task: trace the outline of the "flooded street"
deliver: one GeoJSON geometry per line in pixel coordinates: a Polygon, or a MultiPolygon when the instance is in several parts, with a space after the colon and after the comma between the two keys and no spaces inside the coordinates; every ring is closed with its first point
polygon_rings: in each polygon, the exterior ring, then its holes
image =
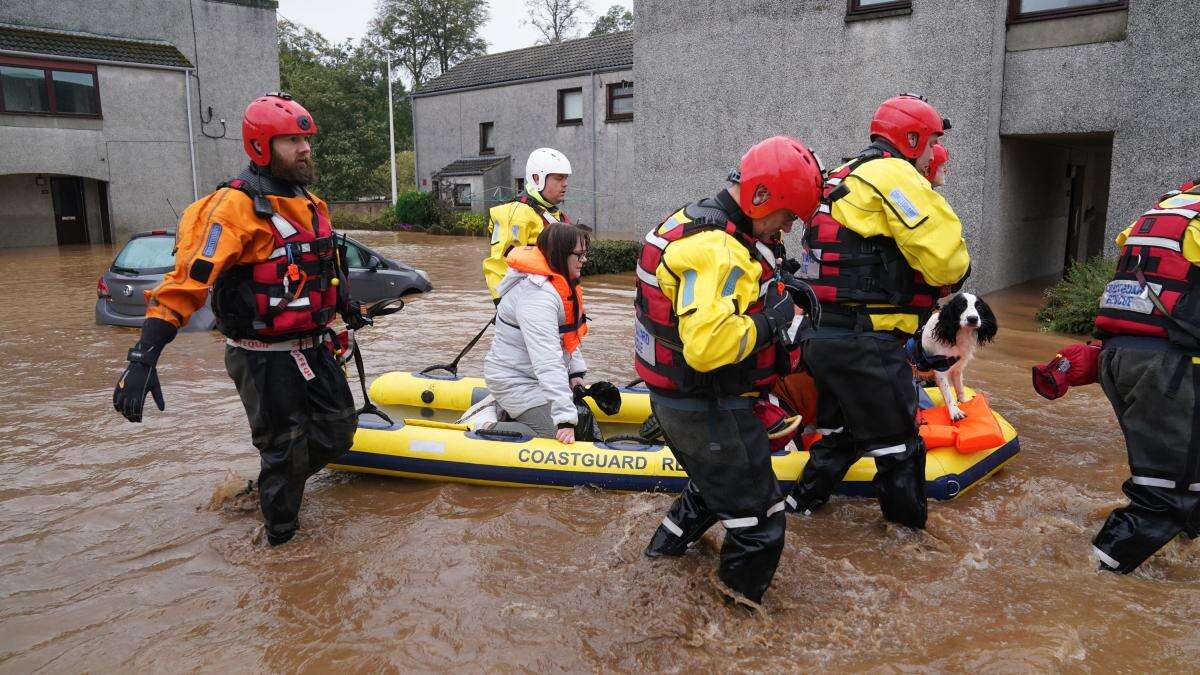
{"type": "MultiPolygon", "coordinates": [[[[1129,578],[1097,573],[1089,542],[1110,509],[1124,502],[1118,486],[1129,475],[1117,424],[1099,386],[1075,389],[1064,399],[1048,403],[1032,393],[1029,367],[1072,339],[1035,330],[1036,287],[1020,287],[988,296],[1002,326],[997,342],[983,351],[966,376],[1019,429],[1022,454],[957,502],[931,502],[928,532],[916,533],[884,525],[875,501],[839,498],[812,518],[788,517],[787,547],[761,617],[724,606],[711,580],[721,528],[681,560],[648,561],[641,551],[672,499],[668,495],[492,488],[325,472],[308,483],[298,537],[276,551],[255,540],[259,514],[227,500],[209,510],[210,499],[231,473],[254,478],[258,465],[244,412],[223,365],[223,340],[215,333],[180,333],[159,364],[167,410],[147,409],[145,424],[131,425],[111,409],[112,387],[137,332],[93,324],[96,279],[115,251],[96,247],[0,250],[1,354],[7,369],[0,403],[0,671],[361,671],[796,670],[1191,671],[1200,657],[1200,545],[1176,540],[1129,578]]],[[[493,314],[479,271],[485,240],[401,233],[356,234],[384,254],[427,270],[436,289],[361,334],[369,376],[448,362],[493,314]]],[[[593,379],[631,380],[632,275],[585,279],[591,333],[584,343],[593,379]]],[[[479,375],[488,337],[460,365],[461,374],[479,375]]]]}

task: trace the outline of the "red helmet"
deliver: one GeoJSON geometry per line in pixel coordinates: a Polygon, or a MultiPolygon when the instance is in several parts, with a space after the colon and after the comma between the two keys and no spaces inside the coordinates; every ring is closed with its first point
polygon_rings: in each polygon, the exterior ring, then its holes
{"type": "Polygon", "coordinates": [[[310,113],[285,92],[271,92],[251,102],[244,113],[242,128],[244,149],[251,160],[260,167],[270,165],[271,155],[270,142],[273,137],[284,135],[298,135],[311,136],[317,132],[317,127],[310,113]]]}
{"type": "Polygon", "coordinates": [[[925,176],[928,180],[932,182],[937,173],[938,169],[948,161],[949,157],[948,150],[940,143],[933,146],[932,157],[928,166],[925,176]]]}
{"type": "Polygon", "coordinates": [[[742,156],[739,167],[739,199],[742,210],[751,218],[762,218],[780,209],[785,209],[805,221],[811,220],[819,204],[824,173],[819,159],[800,142],[785,136],[774,136],[754,145],[742,156]]]}
{"type": "Polygon", "coordinates": [[[950,128],[949,121],[942,118],[939,112],[923,98],[915,95],[904,94],[884,101],[876,111],[870,125],[869,133],[872,138],[879,136],[888,141],[907,158],[915,159],[922,153],[931,134],[942,134],[950,128]]]}

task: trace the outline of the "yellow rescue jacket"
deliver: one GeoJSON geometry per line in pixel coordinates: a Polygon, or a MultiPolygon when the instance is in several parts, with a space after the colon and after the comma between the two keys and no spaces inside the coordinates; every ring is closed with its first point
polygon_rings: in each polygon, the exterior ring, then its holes
{"type": "MultiPolygon", "coordinates": [[[[847,193],[832,203],[830,213],[835,220],[862,237],[885,237],[893,240],[907,263],[931,286],[950,286],[961,281],[970,269],[970,258],[962,233],[962,224],[950,205],[908,161],[894,156],[863,162],[842,180],[847,193]]],[[[919,329],[919,316],[910,310],[897,309],[896,313],[870,313],[873,330],[884,332],[896,330],[913,335],[919,329]]],[[[883,308],[887,305],[868,305],[883,308]]]]}
{"type": "Polygon", "coordinates": [[[534,245],[545,225],[556,222],[571,222],[560,208],[548,208],[535,198],[526,193],[512,201],[492,207],[489,212],[490,254],[484,260],[482,266],[485,282],[494,300],[499,297],[497,287],[507,270],[506,256],[516,247],[534,245]]]}

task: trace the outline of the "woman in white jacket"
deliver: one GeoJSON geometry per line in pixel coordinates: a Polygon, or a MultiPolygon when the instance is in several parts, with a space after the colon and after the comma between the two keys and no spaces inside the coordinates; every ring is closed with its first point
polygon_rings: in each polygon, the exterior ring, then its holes
{"type": "Polygon", "coordinates": [[[587,329],[579,280],[589,241],[587,233],[572,224],[556,223],[548,226],[538,236],[536,246],[517,247],[507,255],[508,270],[497,287],[500,298],[497,308],[495,335],[484,363],[484,377],[490,392],[509,419],[526,425],[538,436],[557,439],[564,443],[574,443],[578,416],[572,393],[574,386],[581,383],[587,368],[579,346],[587,329]]]}

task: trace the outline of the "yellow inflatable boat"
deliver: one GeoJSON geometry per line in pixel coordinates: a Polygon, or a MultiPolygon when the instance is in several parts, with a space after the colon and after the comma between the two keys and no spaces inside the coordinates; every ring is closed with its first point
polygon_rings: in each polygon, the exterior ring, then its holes
{"type": "MultiPolygon", "coordinates": [[[[681,491],[687,477],[666,446],[627,442],[562,444],[556,441],[507,432],[474,431],[464,425],[409,419],[390,425],[368,415],[360,423],[352,450],[329,468],[426,480],[520,487],[570,488],[580,486],[632,491],[681,491]]],[[[995,412],[1004,440],[994,448],[964,455],[951,447],[929,449],[926,465],[926,492],[931,499],[949,500],[967,491],[1015,457],[1020,449],[1016,430],[995,412]]],[[[371,384],[371,398],[381,404],[463,410],[487,394],[482,381],[476,378],[432,379],[405,373],[388,373],[371,384]]],[[[601,416],[602,421],[639,425],[650,411],[646,389],[623,389],[622,409],[615,416],[601,416]]],[[[854,464],[837,491],[841,494],[867,496],[874,494],[871,482],[875,472],[873,459],[863,458],[854,464]]],[[[803,449],[775,453],[772,466],[785,491],[798,476],[809,456],[803,449]]],[[[940,404],[937,389],[927,390],[929,406],[940,404]]]]}
{"type": "MultiPolygon", "coordinates": [[[[370,386],[369,393],[372,401],[380,405],[406,406],[439,410],[465,411],[488,394],[484,380],[480,378],[459,376],[451,377],[433,376],[407,372],[388,372],[375,379],[370,386]]],[[[648,390],[643,387],[621,387],[622,401],[620,410],[614,415],[605,415],[591,400],[587,399],[600,422],[639,426],[650,414],[648,390]]]]}

